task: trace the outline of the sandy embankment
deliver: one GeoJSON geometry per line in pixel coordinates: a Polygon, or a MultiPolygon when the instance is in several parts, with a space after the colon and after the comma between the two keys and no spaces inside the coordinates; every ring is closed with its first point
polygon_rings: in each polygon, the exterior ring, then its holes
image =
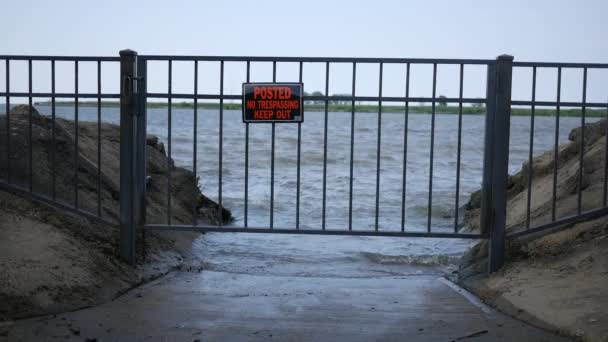
{"type": "MultiPolygon", "coordinates": [[[[141,243],[138,247],[139,263],[134,269],[120,261],[117,254],[119,232],[117,227],[93,222],[81,217],[34,202],[0,190],[0,320],[13,319],[77,309],[107,301],[136,285],[179,267],[198,267],[200,260],[195,260],[189,252],[190,242],[199,234],[186,232],[146,233],[146,259],[142,262],[141,243]]],[[[190,171],[172,165],[172,223],[192,223],[194,203],[200,220],[214,223],[218,221],[217,204],[200,193],[193,175],[190,171]]],[[[101,210],[104,217],[117,222],[119,213],[119,130],[117,126],[103,123],[101,127],[102,146],[101,151],[101,210]]],[[[78,177],[78,203],[80,208],[95,213],[97,209],[97,123],[83,123],[79,123],[78,177]]],[[[72,121],[57,119],[56,132],[56,190],[58,199],[70,204],[74,203],[75,172],[74,125],[72,121]]],[[[147,223],[164,223],[166,219],[166,158],[163,144],[154,137],[148,137],[148,173],[150,177],[147,193],[147,223]]],[[[52,174],[52,125],[49,117],[41,116],[34,110],[32,119],[33,183],[34,191],[50,195],[52,174]]],[[[28,164],[28,106],[17,106],[10,113],[11,136],[10,155],[11,181],[25,186],[29,185],[28,164]]],[[[6,178],[9,163],[6,159],[6,115],[0,115],[0,178],[6,178]]],[[[223,221],[231,221],[230,211],[223,209],[223,221]]]]}
{"type": "MultiPolygon", "coordinates": [[[[507,241],[508,262],[502,270],[488,277],[485,273],[487,250],[485,242],[480,243],[469,251],[462,260],[459,277],[460,283],[489,303],[514,316],[540,326],[588,341],[608,341],[608,217],[604,216],[590,221],[569,225],[563,229],[540,233],[507,241]]],[[[583,159],[582,211],[603,207],[604,173],[607,120],[586,125],[583,159]]],[[[559,147],[558,161],[556,218],[576,214],[577,207],[581,127],[571,131],[569,138],[570,142],[559,147]]],[[[532,180],[531,227],[551,221],[553,178],[553,151],[548,151],[533,159],[534,169],[532,180]]],[[[521,171],[509,178],[507,213],[507,231],[514,231],[525,225],[528,187],[528,166],[525,162],[521,171]]],[[[479,229],[479,194],[473,194],[464,218],[472,229],[479,229]]]]}

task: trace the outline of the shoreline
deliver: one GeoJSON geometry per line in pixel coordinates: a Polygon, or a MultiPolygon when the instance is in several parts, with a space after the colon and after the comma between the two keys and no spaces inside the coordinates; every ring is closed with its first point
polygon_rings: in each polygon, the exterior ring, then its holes
{"type": "MultiPolygon", "coordinates": [[[[124,263],[119,256],[120,231],[117,225],[98,222],[2,189],[0,193],[0,279],[0,321],[64,312],[108,302],[126,291],[178,269],[200,269],[203,261],[192,253],[192,242],[201,235],[195,232],[151,232],[146,234],[144,254],[143,239],[136,247],[137,260],[134,266],[124,263]]],[[[37,193],[50,196],[54,193],[58,201],[75,205],[76,201],[80,210],[91,212],[113,223],[119,222],[119,150],[120,132],[118,126],[106,123],[99,126],[85,122],[78,123],[78,151],[73,148],[75,141],[73,121],[57,118],[51,133],[51,119],[40,114],[32,107],[28,126],[29,106],[21,105],[11,109],[13,146],[26,146],[26,132],[29,126],[32,157],[37,163],[30,176],[16,170],[27,170],[27,149],[11,149],[11,164],[0,163],[0,178],[6,175],[10,167],[12,184],[21,185],[30,183],[37,193]],[[51,165],[52,153],[48,143],[52,133],[58,143],[54,153],[59,154],[55,166],[51,165]],[[95,147],[98,129],[105,143],[100,151],[95,147]],[[53,169],[55,176],[55,187],[51,190],[48,177],[53,169]],[[72,177],[78,159],[78,179],[72,177]],[[98,165],[96,156],[98,152],[103,163],[98,165]],[[77,187],[79,196],[73,196],[77,187]]],[[[220,220],[228,224],[233,218],[231,212],[208,198],[194,185],[195,177],[193,173],[171,162],[170,175],[176,182],[170,193],[174,201],[171,219],[181,225],[191,221],[194,209],[200,221],[216,223],[220,220]],[[221,207],[221,218],[217,212],[221,207]]],[[[162,185],[167,159],[164,146],[155,136],[148,136],[146,142],[148,149],[147,162],[149,179],[146,195],[148,210],[146,217],[151,222],[161,222],[164,218],[164,201],[168,194],[162,185]]],[[[0,136],[6,136],[5,116],[0,116],[0,136]]],[[[0,144],[0,155],[6,155],[6,144],[0,144]]]]}
{"type": "Polygon", "coordinates": [[[583,341],[605,341],[608,336],[608,325],[606,325],[606,290],[600,285],[606,283],[605,267],[608,256],[608,242],[605,238],[608,231],[605,225],[607,216],[571,225],[568,229],[560,230],[536,237],[522,238],[510,242],[511,258],[501,270],[489,276],[478,274],[457,281],[459,285],[473,293],[485,303],[507,315],[540,328],[583,341]]]}
{"type": "MultiPolygon", "coordinates": [[[[487,274],[487,240],[480,242],[464,254],[458,273],[458,283],[481,298],[488,304],[511,316],[537,326],[585,341],[608,341],[607,306],[608,292],[603,284],[608,283],[608,215],[593,219],[574,223],[558,225],[551,229],[506,240],[506,264],[496,273],[487,274]]],[[[568,142],[559,146],[555,211],[557,219],[576,214],[578,209],[577,196],[579,189],[579,167],[583,168],[581,194],[582,198],[581,207],[585,210],[601,208],[603,200],[608,119],[592,123],[586,123],[584,130],[580,127],[572,129],[568,137],[568,142]],[[581,156],[581,144],[584,149],[581,156]]],[[[506,226],[507,235],[526,226],[527,208],[530,208],[530,228],[552,221],[552,202],[554,151],[549,150],[533,157],[534,171],[530,172],[529,161],[524,162],[519,172],[509,176],[507,197],[506,226]],[[532,197],[528,205],[528,192],[531,188],[532,197]]],[[[474,231],[480,231],[479,192],[474,192],[465,212],[465,223],[474,231]]]]}
{"type": "MultiPolygon", "coordinates": [[[[460,110],[459,106],[445,106],[437,104],[435,108],[435,114],[448,114],[459,115],[460,110]]],[[[407,107],[399,105],[382,105],[382,114],[404,114],[407,107]]],[[[407,110],[411,114],[432,114],[433,110],[431,106],[409,105],[407,110]]],[[[356,104],[354,113],[378,113],[380,107],[376,105],[366,105],[356,104]]],[[[481,115],[485,114],[485,107],[462,106],[462,115],[481,115]]],[[[328,104],[328,112],[337,112],[352,113],[352,105],[334,104],[328,104]]],[[[608,114],[606,109],[595,109],[585,108],[585,117],[606,117],[608,114]]],[[[560,117],[580,117],[583,110],[571,108],[568,109],[560,108],[560,117]]],[[[534,116],[555,116],[556,112],[555,108],[535,108],[534,116]]],[[[512,116],[531,116],[531,108],[512,107],[511,112],[512,116]]],[[[304,103],[305,112],[325,112],[325,104],[308,104],[304,103]]],[[[174,102],[171,107],[177,109],[194,109],[194,104],[187,102],[174,102]]],[[[199,102],[196,108],[203,109],[220,109],[219,103],[203,103],[199,102]]],[[[147,109],[157,109],[168,108],[168,104],[159,102],[147,102],[147,109]]],[[[117,108],[120,106],[119,102],[109,101],[100,101],[100,108],[117,108]]],[[[223,103],[223,110],[241,110],[241,103],[223,103]]],[[[98,107],[98,101],[78,101],[78,107],[98,107]]],[[[77,102],[71,101],[56,101],[55,106],[75,106],[77,102]]],[[[37,106],[40,105],[48,106],[52,105],[52,101],[40,101],[33,104],[37,106]]],[[[4,107],[6,103],[1,103],[0,108],[4,107]]]]}

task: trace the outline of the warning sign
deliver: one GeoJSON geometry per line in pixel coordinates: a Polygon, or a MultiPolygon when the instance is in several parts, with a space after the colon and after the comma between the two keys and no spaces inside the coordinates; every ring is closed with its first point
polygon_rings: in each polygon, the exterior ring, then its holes
{"type": "Polygon", "coordinates": [[[243,83],[243,122],[247,123],[258,122],[303,122],[303,110],[302,103],[303,83],[243,83]]]}

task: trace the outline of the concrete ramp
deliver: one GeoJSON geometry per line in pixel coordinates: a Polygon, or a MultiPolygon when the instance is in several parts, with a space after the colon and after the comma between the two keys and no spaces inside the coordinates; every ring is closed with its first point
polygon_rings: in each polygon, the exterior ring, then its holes
{"type": "Polygon", "coordinates": [[[371,277],[309,277],[241,274],[211,271],[197,273],[176,273],[128,293],[115,301],[100,306],[62,315],[9,323],[0,326],[0,341],[35,341],[56,339],[82,341],[517,341],[563,341],[567,340],[507,317],[487,307],[461,289],[440,277],[431,275],[371,277]]]}

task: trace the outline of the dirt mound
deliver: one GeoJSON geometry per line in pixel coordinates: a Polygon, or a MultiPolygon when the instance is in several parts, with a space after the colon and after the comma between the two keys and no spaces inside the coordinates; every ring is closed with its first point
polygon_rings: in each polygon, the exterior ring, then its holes
{"type": "MultiPolygon", "coordinates": [[[[146,257],[143,261],[142,239],[138,239],[138,267],[130,267],[118,258],[119,231],[117,226],[93,222],[83,217],[40,204],[0,190],[0,320],[20,318],[71,310],[104,302],[143,282],[160,276],[178,267],[200,267],[200,260],[194,260],[189,252],[192,240],[197,237],[197,233],[180,232],[146,233],[146,257]]],[[[56,119],[53,145],[53,124],[50,117],[42,115],[29,106],[19,105],[10,111],[10,150],[6,140],[6,115],[0,115],[0,176],[4,181],[9,174],[11,182],[28,190],[31,181],[33,191],[51,197],[54,179],[57,200],[72,206],[76,203],[75,189],[78,189],[78,208],[93,213],[99,211],[104,219],[118,223],[119,211],[119,162],[120,134],[118,125],[79,122],[76,137],[74,121],[56,119]],[[32,175],[29,171],[30,147],[32,152],[32,175]],[[98,130],[101,138],[101,150],[97,148],[98,130]],[[74,145],[78,137],[78,154],[74,145]],[[102,162],[97,164],[98,151],[102,162]],[[10,163],[6,158],[10,152],[10,163]]],[[[172,224],[190,224],[195,213],[201,222],[218,223],[218,205],[200,192],[194,175],[188,170],[175,166],[171,160],[169,171],[163,144],[150,135],[147,140],[148,171],[147,196],[147,223],[166,223],[167,172],[172,177],[172,224]]],[[[223,221],[227,223],[233,219],[229,210],[222,208],[223,221]]]]}
{"type": "Polygon", "coordinates": [[[485,257],[485,244],[480,244],[470,252],[463,264],[469,266],[460,270],[459,283],[480,297],[487,303],[510,315],[544,328],[588,341],[608,341],[608,290],[604,284],[608,284],[608,232],[607,217],[602,217],[595,220],[579,223],[568,229],[536,238],[520,239],[510,242],[508,263],[500,271],[489,276],[485,276],[485,263],[479,261],[485,257]],[[472,270],[477,267],[476,273],[472,270]]]}
{"type": "MultiPolygon", "coordinates": [[[[31,128],[32,143],[30,147],[29,141],[29,105],[20,105],[13,108],[10,113],[10,163],[6,162],[7,144],[0,144],[0,177],[5,179],[9,170],[12,182],[27,188],[31,180],[33,191],[51,196],[54,176],[56,194],[58,199],[71,205],[75,204],[75,190],[78,186],[78,207],[93,213],[97,212],[97,200],[99,195],[101,202],[101,215],[117,222],[119,217],[120,169],[119,159],[120,143],[120,128],[114,124],[102,123],[99,128],[96,122],[80,122],[78,126],[78,153],[75,153],[75,125],[73,121],[57,118],[55,126],[55,145],[53,145],[53,124],[50,117],[41,115],[32,107],[31,128]],[[97,164],[98,156],[98,130],[101,138],[100,169],[97,164]],[[32,153],[32,175],[29,174],[29,151],[31,147],[32,153]],[[53,159],[56,167],[53,173],[53,159]],[[98,172],[100,180],[98,193],[98,172]]],[[[188,224],[192,222],[195,208],[200,220],[215,224],[219,224],[218,205],[200,192],[197,181],[191,171],[176,166],[170,161],[170,172],[167,168],[167,159],[164,146],[155,136],[149,136],[147,140],[147,173],[148,177],[146,202],[148,223],[166,223],[167,195],[167,173],[171,176],[172,222],[179,224],[188,224]]],[[[0,116],[0,137],[6,138],[6,116],[0,116]]],[[[233,218],[228,210],[222,209],[223,222],[230,222],[233,218]]]]}
{"type": "MultiPolygon", "coordinates": [[[[604,216],[593,220],[570,225],[567,230],[547,231],[507,240],[507,263],[500,271],[486,276],[487,242],[483,241],[472,248],[462,258],[458,277],[461,284],[489,303],[509,314],[536,325],[589,341],[608,341],[608,292],[605,285],[608,281],[608,217],[604,216]]],[[[584,142],[582,138],[582,128],[573,129],[569,135],[569,143],[559,146],[557,158],[556,219],[576,214],[578,210],[578,190],[582,190],[582,212],[603,207],[608,121],[603,120],[584,126],[584,142]],[[579,168],[581,143],[584,148],[582,173],[579,168]],[[578,183],[582,174],[582,187],[578,183]]],[[[531,212],[530,217],[530,227],[552,222],[554,151],[548,151],[533,159],[531,212]]],[[[521,170],[508,179],[507,210],[507,231],[525,229],[528,188],[530,169],[528,163],[524,163],[521,170]]],[[[480,192],[474,193],[466,207],[465,221],[472,230],[479,230],[479,208],[480,192]]]]}
{"type": "MultiPolygon", "coordinates": [[[[581,207],[583,212],[598,208],[603,207],[604,186],[606,155],[606,132],[608,128],[608,120],[601,121],[585,125],[585,142],[583,158],[582,179],[582,200],[581,207]]],[[[581,136],[581,127],[571,130],[569,137],[569,142],[558,147],[557,168],[556,204],[555,213],[556,219],[577,214],[578,204],[579,176],[581,172],[579,168],[581,136]]],[[[551,150],[533,158],[533,164],[530,212],[530,226],[533,227],[552,222],[553,175],[554,163],[554,151],[551,150]]],[[[507,209],[507,231],[524,228],[526,222],[526,216],[528,189],[528,179],[530,175],[530,167],[526,161],[520,171],[508,178],[507,209]]],[[[470,201],[465,205],[464,226],[473,231],[478,231],[480,222],[480,190],[472,195],[470,201]]]]}

